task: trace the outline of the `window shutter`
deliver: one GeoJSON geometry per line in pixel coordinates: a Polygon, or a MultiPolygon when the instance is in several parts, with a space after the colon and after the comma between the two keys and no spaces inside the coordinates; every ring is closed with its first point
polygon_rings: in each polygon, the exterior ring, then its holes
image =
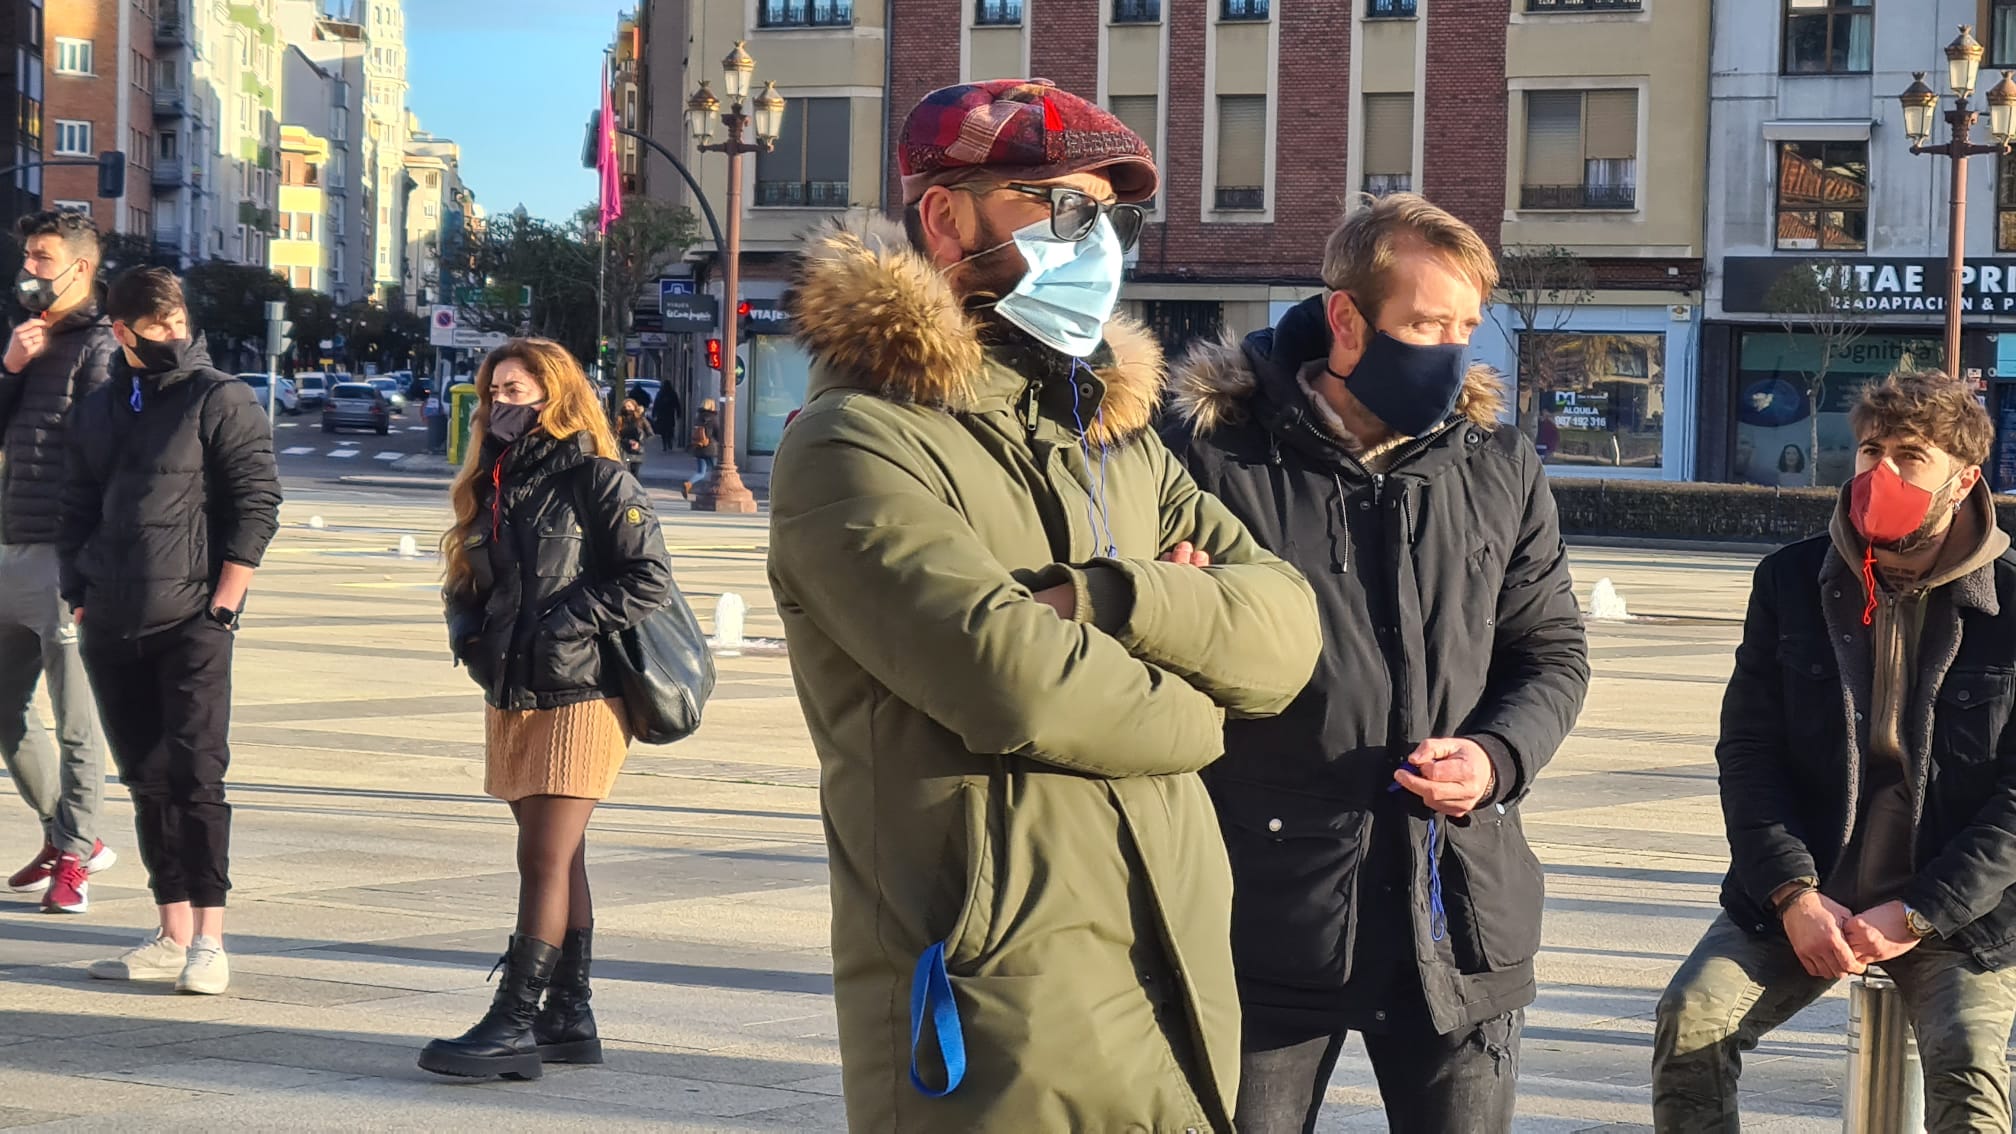
{"type": "Polygon", "coordinates": [[[1109,100],[1111,112],[1133,131],[1153,150],[1157,147],[1159,130],[1159,114],[1158,97],[1153,95],[1140,96],[1111,96],[1109,100]]]}
{"type": "Polygon", "coordinates": [[[1413,96],[1409,94],[1369,94],[1364,97],[1363,123],[1365,172],[1369,175],[1403,175],[1412,173],[1413,131],[1413,96]]]}
{"type": "Polygon", "coordinates": [[[1586,157],[1593,160],[1636,158],[1637,122],[1637,94],[1635,90],[1607,90],[1586,92],[1586,157]]]}
{"type": "Polygon", "coordinates": [[[1219,96],[1217,171],[1216,185],[1221,188],[1264,188],[1266,137],[1266,96],[1243,96],[1219,96]]]}
{"type": "Polygon", "coordinates": [[[1583,161],[1581,119],[1583,95],[1577,91],[1532,91],[1527,94],[1526,148],[1524,184],[1538,186],[1581,185],[1583,180],[1583,161]]]}
{"type": "Polygon", "coordinates": [[[847,98],[819,98],[805,100],[806,112],[804,129],[806,141],[805,180],[845,184],[850,181],[851,103],[847,98]]]}

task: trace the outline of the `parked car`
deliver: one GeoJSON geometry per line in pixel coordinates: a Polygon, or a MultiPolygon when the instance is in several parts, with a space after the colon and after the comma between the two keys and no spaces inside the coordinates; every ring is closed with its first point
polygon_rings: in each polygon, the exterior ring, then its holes
{"type": "Polygon", "coordinates": [[[407,405],[407,401],[404,391],[406,382],[395,375],[374,376],[366,380],[368,384],[377,389],[384,395],[394,413],[403,413],[407,405]]]}
{"type": "Polygon", "coordinates": [[[368,429],[385,436],[390,429],[391,409],[383,393],[371,384],[363,382],[336,383],[330,388],[322,410],[322,430],[326,433],[334,433],[341,429],[368,429]]]}
{"type": "Polygon", "coordinates": [[[331,386],[336,384],[336,379],[324,372],[301,372],[294,376],[300,408],[304,409],[321,407],[326,403],[331,386]]]}
{"type": "MultiPolygon", "coordinates": [[[[278,411],[291,415],[299,414],[301,410],[299,393],[293,381],[282,376],[278,382],[278,411]]],[[[235,376],[252,388],[260,406],[267,406],[272,396],[269,387],[269,375],[262,373],[240,373],[235,376]]]]}

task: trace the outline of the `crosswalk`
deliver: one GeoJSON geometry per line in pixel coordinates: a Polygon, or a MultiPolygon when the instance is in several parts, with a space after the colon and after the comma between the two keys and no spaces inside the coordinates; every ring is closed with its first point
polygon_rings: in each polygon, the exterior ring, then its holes
{"type": "MultiPolygon", "coordinates": [[[[363,456],[363,449],[353,446],[338,445],[325,451],[313,446],[294,446],[281,449],[281,456],[300,457],[318,455],[334,459],[356,459],[363,456]]],[[[413,454],[391,450],[386,450],[373,453],[369,459],[382,462],[391,462],[413,454]]]]}
{"type": "MultiPolygon", "coordinates": [[[[277,428],[282,429],[319,428],[319,423],[305,423],[297,421],[281,421],[276,424],[277,428]]],[[[409,433],[427,433],[427,425],[406,425],[399,428],[409,433]]]]}

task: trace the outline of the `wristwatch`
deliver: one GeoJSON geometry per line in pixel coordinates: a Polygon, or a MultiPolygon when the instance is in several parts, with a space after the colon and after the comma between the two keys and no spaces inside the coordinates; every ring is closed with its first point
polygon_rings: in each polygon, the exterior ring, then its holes
{"type": "Polygon", "coordinates": [[[1918,939],[1922,940],[1937,936],[1937,930],[1928,919],[1907,904],[1904,909],[1907,927],[1918,939]]]}
{"type": "Polygon", "coordinates": [[[239,623],[239,612],[222,606],[213,606],[206,613],[206,617],[211,621],[229,630],[237,630],[239,623]]]}

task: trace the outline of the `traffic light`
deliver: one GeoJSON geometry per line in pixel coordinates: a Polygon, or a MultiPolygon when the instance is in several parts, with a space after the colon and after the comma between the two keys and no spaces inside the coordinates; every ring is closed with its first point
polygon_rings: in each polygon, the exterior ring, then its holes
{"type": "Polygon", "coordinates": [[[711,369],[718,371],[723,370],[723,344],[720,338],[708,338],[705,344],[707,363],[711,369]]]}
{"type": "Polygon", "coordinates": [[[266,304],[266,354],[273,358],[286,358],[293,349],[291,334],[294,324],[285,318],[285,302],[271,301],[266,304]]]}
{"type": "Polygon", "coordinates": [[[738,304],[737,312],[738,342],[748,342],[750,335],[750,314],[753,306],[749,300],[745,299],[738,304]]]}
{"type": "Polygon", "coordinates": [[[126,157],[121,151],[102,151],[97,159],[98,179],[97,196],[102,199],[115,200],[124,196],[126,177],[126,157]]]}
{"type": "Polygon", "coordinates": [[[598,167],[599,149],[599,140],[601,132],[601,112],[599,108],[591,112],[586,128],[581,156],[581,166],[586,169],[594,169],[598,167]]]}

